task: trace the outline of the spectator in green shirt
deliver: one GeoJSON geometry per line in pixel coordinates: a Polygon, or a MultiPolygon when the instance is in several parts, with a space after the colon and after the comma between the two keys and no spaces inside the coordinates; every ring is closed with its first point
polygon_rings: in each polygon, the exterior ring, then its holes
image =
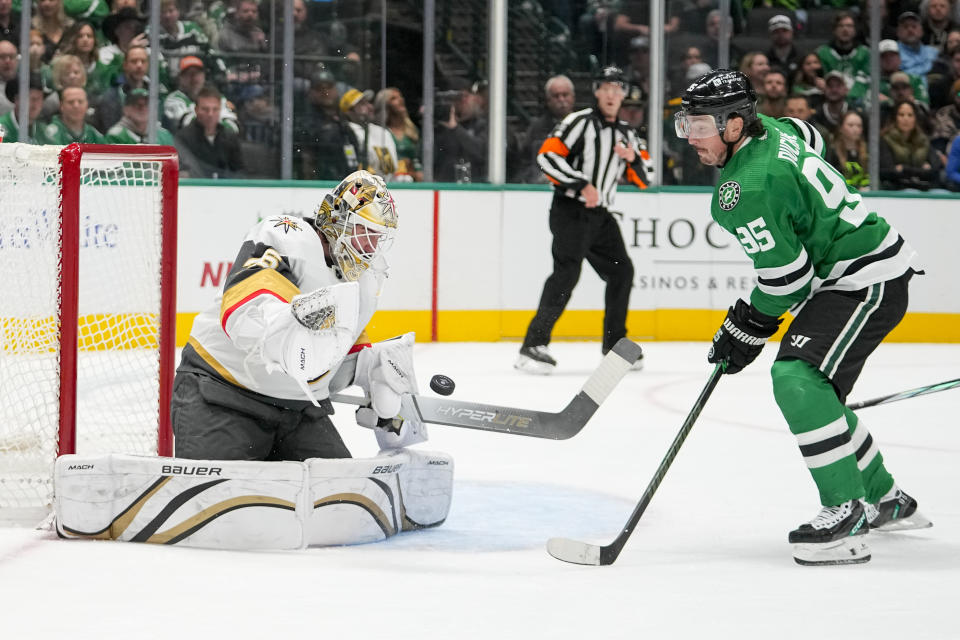
{"type": "Polygon", "coordinates": [[[103,143],[105,139],[95,128],[85,122],[85,118],[89,104],[86,90],[81,87],[68,87],[61,90],[60,95],[60,113],[52,116],[49,124],[38,127],[36,139],[38,144],[67,145],[75,142],[80,143],[103,143]]]}
{"type": "MultiPolygon", "coordinates": [[[[4,90],[6,98],[14,105],[14,109],[0,117],[0,126],[4,130],[3,142],[19,142],[20,126],[17,118],[20,102],[18,77],[14,77],[6,83],[4,90]]],[[[29,125],[29,138],[22,142],[34,143],[36,132],[36,121],[43,106],[43,93],[41,80],[39,74],[31,74],[29,82],[29,105],[28,109],[29,125]]]]}
{"type": "MultiPolygon", "coordinates": [[[[147,138],[149,119],[149,92],[145,89],[124,87],[124,99],[123,116],[120,121],[110,128],[105,137],[107,143],[116,144],[139,144],[148,142],[147,138]]],[[[157,131],[157,144],[173,146],[174,142],[173,137],[169,131],[158,126],[157,131]]]]}
{"type": "Polygon", "coordinates": [[[853,15],[846,11],[839,11],[835,16],[833,24],[833,40],[817,48],[816,52],[821,62],[825,76],[832,71],[838,71],[843,74],[848,90],[847,100],[853,104],[861,103],[869,87],[870,57],[869,49],[856,41],[856,25],[853,15]]]}

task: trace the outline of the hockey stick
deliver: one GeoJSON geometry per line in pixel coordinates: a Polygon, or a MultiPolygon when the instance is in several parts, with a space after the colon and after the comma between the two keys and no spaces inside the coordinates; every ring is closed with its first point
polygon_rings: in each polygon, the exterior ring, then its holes
{"type": "MultiPolygon", "coordinates": [[[[602,404],[633,364],[640,358],[642,351],[639,345],[624,337],[610,350],[573,399],[560,411],[555,413],[454,400],[441,397],[411,396],[421,422],[502,433],[560,440],[568,439],[579,433],[598,408],[602,404]]],[[[330,401],[368,406],[369,399],[341,394],[331,394],[330,401]]]]}
{"type": "Polygon", "coordinates": [[[955,379],[909,390],[864,401],[847,404],[847,408],[854,410],[870,407],[906,399],[959,387],[960,387],[960,379],[955,379]]]}
{"type": "Polygon", "coordinates": [[[610,565],[615,561],[635,528],[694,424],[723,373],[724,363],[716,365],[714,370],[660,464],[638,503],[617,538],[608,545],[601,546],[565,538],[550,538],[547,543],[547,550],[553,557],[566,562],[585,565],[610,565]]]}

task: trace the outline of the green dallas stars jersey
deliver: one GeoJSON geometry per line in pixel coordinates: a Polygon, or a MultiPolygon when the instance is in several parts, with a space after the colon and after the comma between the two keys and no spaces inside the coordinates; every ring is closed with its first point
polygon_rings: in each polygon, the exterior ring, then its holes
{"type": "Polygon", "coordinates": [[[75,133],[68,128],[59,115],[53,115],[49,124],[40,126],[37,131],[36,140],[38,144],[68,145],[74,142],[81,143],[94,143],[101,144],[105,141],[103,136],[91,125],[84,123],[81,132],[75,133]]]}
{"type": "Polygon", "coordinates": [[[805,142],[804,123],[787,118],[777,120],[760,114],[765,133],[762,137],[748,139],[723,167],[711,204],[711,214],[715,221],[736,237],[754,264],[758,281],[750,296],[751,303],[762,313],[779,316],[820,289],[855,290],[898,277],[911,268],[919,271],[916,253],[885,220],[867,209],[860,194],[848,187],[843,177],[805,142]]]}

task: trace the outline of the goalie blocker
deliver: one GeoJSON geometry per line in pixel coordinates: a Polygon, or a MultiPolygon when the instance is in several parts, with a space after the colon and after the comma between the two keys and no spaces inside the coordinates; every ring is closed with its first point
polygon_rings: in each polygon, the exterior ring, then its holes
{"type": "Polygon", "coordinates": [[[311,546],[356,544],[381,541],[403,531],[438,526],[446,519],[452,498],[453,460],[448,454],[398,449],[365,459],[311,459],[301,462],[225,461],[146,457],[122,455],[92,456],[64,455],[55,462],[55,528],[60,537],[116,540],[223,549],[299,549],[311,546]]]}

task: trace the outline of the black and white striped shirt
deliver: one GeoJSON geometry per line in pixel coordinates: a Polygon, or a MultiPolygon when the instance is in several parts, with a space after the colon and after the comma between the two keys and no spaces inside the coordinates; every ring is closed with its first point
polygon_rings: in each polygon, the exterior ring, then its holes
{"type": "Polygon", "coordinates": [[[580,190],[588,184],[595,185],[600,195],[600,207],[609,208],[613,203],[619,178],[626,172],[627,179],[642,188],[646,188],[645,180],[653,174],[653,162],[633,130],[623,121],[608,122],[595,107],[574,112],[565,117],[541,146],[537,159],[539,166],[558,192],[584,202],[580,190]],[[635,161],[629,164],[614,152],[614,147],[618,142],[637,153],[635,161]]]}

